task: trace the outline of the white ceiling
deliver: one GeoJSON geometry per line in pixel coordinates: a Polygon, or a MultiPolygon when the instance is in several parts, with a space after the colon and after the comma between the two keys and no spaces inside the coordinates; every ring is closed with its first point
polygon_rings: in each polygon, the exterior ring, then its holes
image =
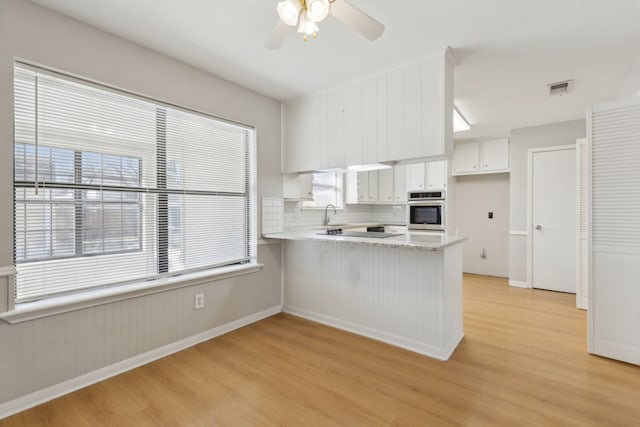
{"type": "Polygon", "coordinates": [[[586,105],[615,97],[640,50],[640,0],[348,0],[387,27],[381,38],[372,43],[330,16],[321,24],[317,39],[306,42],[293,30],[281,50],[268,51],[262,46],[277,22],[276,0],[32,0],[40,4],[274,98],[285,99],[328,88],[340,83],[450,46],[458,62],[455,74],[455,103],[474,128],[455,135],[463,138],[505,134],[511,129],[584,117],[586,105]],[[562,97],[547,97],[545,84],[567,79],[575,80],[572,93],[562,97]]]}

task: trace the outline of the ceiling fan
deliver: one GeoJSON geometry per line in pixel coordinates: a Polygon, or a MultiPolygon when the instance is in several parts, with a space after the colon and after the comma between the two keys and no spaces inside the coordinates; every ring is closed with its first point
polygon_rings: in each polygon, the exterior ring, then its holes
{"type": "Polygon", "coordinates": [[[302,33],[305,42],[309,36],[316,38],[319,29],[317,24],[326,18],[329,13],[360,34],[370,40],[374,40],[381,36],[385,28],[383,24],[372,18],[345,0],[286,0],[278,2],[277,11],[280,18],[273,32],[265,44],[266,49],[277,49],[281,47],[289,31],[290,27],[298,25],[297,32],[302,33]]]}

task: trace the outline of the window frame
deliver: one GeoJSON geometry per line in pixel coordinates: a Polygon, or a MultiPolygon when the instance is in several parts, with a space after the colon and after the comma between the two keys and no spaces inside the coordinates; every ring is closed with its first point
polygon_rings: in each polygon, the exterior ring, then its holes
{"type": "MultiPolygon", "coordinates": [[[[39,65],[33,65],[17,60],[14,65],[25,69],[82,84],[87,86],[152,103],[159,110],[180,111],[196,115],[222,123],[227,123],[246,130],[245,143],[245,152],[247,159],[245,175],[246,179],[243,194],[246,215],[241,232],[245,234],[246,260],[236,264],[221,264],[170,273],[168,278],[159,272],[157,277],[99,286],[81,287],[67,293],[55,294],[43,294],[42,300],[16,302],[16,284],[14,279],[11,284],[13,298],[9,298],[10,311],[20,319],[24,318],[27,312],[38,312],[32,318],[44,317],[52,312],[51,307],[55,313],[69,311],[79,308],[78,301],[83,301],[80,308],[95,305],[92,301],[101,299],[101,294],[110,294],[109,301],[121,300],[139,295],[143,288],[142,294],[149,294],[179,287],[202,283],[203,277],[207,280],[216,280],[257,271],[263,267],[257,261],[257,181],[256,131],[255,127],[215,116],[211,114],[156,99],[104,84],[46,69],[39,65]],[[42,313],[40,308],[43,304],[47,307],[42,313]],[[60,312],[54,307],[62,307],[60,312]]],[[[140,250],[91,254],[91,256],[107,256],[144,251],[142,247],[140,250]]],[[[144,152],[144,149],[135,148],[121,153],[112,153],[113,155],[134,156],[136,151],[144,152]]],[[[5,320],[12,317],[11,312],[0,315],[5,320]]],[[[170,233],[170,227],[167,220],[167,238],[170,233]]],[[[165,188],[167,196],[173,191],[165,188]]],[[[82,258],[75,255],[68,258],[77,259],[82,258]]],[[[155,246],[160,247],[160,241],[156,240],[155,246]]],[[[159,215],[155,215],[155,222],[159,221],[159,215]]],[[[140,187],[141,194],[145,192],[144,188],[140,187]]],[[[140,240],[145,232],[140,231],[140,240]]],[[[142,217],[147,216],[143,208],[142,217]]],[[[14,230],[14,251],[16,243],[14,230]]],[[[14,272],[16,262],[14,258],[14,272]]]]}
{"type": "Polygon", "coordinates": [[[336,210],[343,210],[345,203],[345,174],[341,171],[327,171],[323,172],[314,172],[313,176],[311,192],[312,190],[312,200],[310,201],[306,200],[302,202],[302,210],[322,210],[326,208],[326,205],[318,205],[315,201],[315,191],[317,187],[331,188],[335,188],[335,193],[336,202],[335,206],[336,210]],[[336,186],[324,186],[319,184],[315,185],[315,174],[334,174],[336,178],[336,186]]]}
{"type": "MultiPolygon", "coordinates": [[[[52,181],[38,180],[39,191],[46,191],[67,189],[74,192],[73,199],[65,200],[56,200],[51,197],[43,204],[50,205],[52,210],[54,204],[70,205],[74,207],[73,217],[74,221],[74,254],[57,256],[53,255],[34,258],[27,258],[27,234],[29,230],[24,229],[25,237],[24,258],[19,260],[16,238],[14,238],[14,245],[15,263],[23,264],[56,260],[75,259],[87,257],[143,252],[143,221],[144,215],[143,202],[137,189],[139,189],[142,175],[142,159],[118,154],[99,153],[66,148],[54,147],[41,145],[40,148],[69,150],[73,152],[73,182],[67,183],[52,181]],[[85,243],[84,212],[85,204],[128,205],[136,206],[138,211],[137,219],[138,245],[136,249],[124,249],[109,251],[104,250],[105,238],[103,234],[103,250],[99,252],[91,252],[85,253],[84,248],[85,243]],[[126,158],[137,160],[138,164],[138,186],[134,187],[129,186],[118,187],[118,192],[131,193],[136,193],[138,196],[136,201],[106,201],[102,200],[96,201],[89,201],[83,198],[83,191],[98,191],[102,193],[103,184],[91,184],[83,182],[84,178],[82,174],[83,166],[83,154],[109,155],[119,157],[121,161],[126,158]]],[[[25,166],[25,180],[17,180],[14,173],[14,192],[19,189],[31,189],[35,187],[36,180],[27,180],[25,166]]],[[[24,204],[26,212],[27,206],[41,203],[29,199],[27,195],[23,200],[14,193],[14,209],[19,202],[24,204]]],[[[33,145],[14,142],[14,162],[15,160],[15,146],[20,145],[25,147],[33,145]]],[[[53,235],[53,227],[48,231],[53,235]]],[[[50,248],[53,252],[53,243],[50,248]]]]}

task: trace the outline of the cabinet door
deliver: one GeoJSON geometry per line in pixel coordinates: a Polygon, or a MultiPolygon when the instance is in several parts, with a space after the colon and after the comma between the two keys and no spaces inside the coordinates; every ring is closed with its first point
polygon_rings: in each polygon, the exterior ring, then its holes
{"type": "Polygon", "coordinates": [[[480,150],[479,141],[460,143],[455,145],[453,164],[455,174],[476,173],[480,170],[479,166],[480,150]]]}
{"type": "Polygon", "coordinates": [[[285,160],[283,171],[288,172],[293,172],[311,170],[317,168],[317,156],[319,152],[318,136],[319,124],[317,120],[317,107],[319,106],[317,97],[311,97],[293,100],[287,103],[284,110],[285,120],[284,140],[285,160]]]}
{"type": "Polygon", "coordinates": [[[328,133],[329,129],[328,120],[328,95],[326,92],[318,95],[318,140],[318,146],[314,153],[318,156],[317,163],[319,166],[314,167],[313,169],[325,169],[329,168],[328,155],[328,133]]]}
{"type": "Polygon", "coordinates": [[[376,161],[385,161],[389,160],[388,153],[388,104],[387,81],[387,73],[383,73],[377,76],[377,127],[377,152],[376,161]]]}
{"type": "Polygon", "coordinates": [[[346,165],[358,165],[363,163],[362,155],[363,153],[363,141],[362,86],[362,82],[357,82],[344,88],[344,109],[345,149],[345,157],[346,165]]]}
{"type": "Polygon", "coordinates": [[[393,168],[378,170],[378,200],[381,202],[394,202],[394,173],[393,168]]]}
{"type": "Polygon", "coordinates": [[[378,136],[377,122],[378,118],[378,80],[376,75],[363,81],[362,86],[362,153],[361,164],[376,163],[378,160],[377,148],[378,136]]]}
{"type": "Polygon", "coordinates": [[[376,202],[379,200],[378,195],[378,171],[369,171],[368,174],[368,186],[369,202],[376,202]]]}
{"type": "Polygon", "coordinates": [[[398,160],[403,158],[403,148],[404,143],[403,138],[403,72],[401,68],[387,72],[387,160],[398,160]]]}
{"type": "Polygon", "coordinates": [[[447,173],[447,160],[442,160],[444,161],[428,162],[426,165],[426,188],[429,190],[433,190],[446,189],[447,173]]]}
{"type": "Polygon", "coordinates": [[[358,203],[365,203],[369,201],[369,172],[357,172],[358,194],[358,203]]]}
{"type": "Polygon", "coordinates": [[[282,174],[283,190],[283,198],[297,200],[311,200],[313,197],[312,190],[313,174],[309,173],[309,174],[282,174]]]}
{"type": "Polygon", "coordinates": [[[425,190],[425,163],[416,163],[414,164],[407,165],[407,179],[408,191],[417,190],[425,190]]]}
{"type": "Polygon", "coordinates": [[[408,189],[407,182],[407,165],[398,165],[393,167],[394,173],[394,202],[407,202],[407,193],[408,189]]]}
{"type": "Polygon", "coordinates": [[[417,62],[404,67],[403,74],[403,136],[402,140],[403,151],[400,159],[405,159],[418,158],[422,156],[422,127],[423,123],[422,104],[422,70],[421,63],[417,62]]]}
{"type": "Polygon", "coordinates": [[[423,157],[442,156],[451,157],[453,150],[453,125],[452,121],[453,103],[453,67],[446,55],[433,55],[422,61],[422,117],[423,157]]]}
{"type": "Polygon", "coordinates": [[[337,89],[327,92],[327,168],[341,167],[345,167],[345,138],[344,115],[344,102],[342,89],[337,89]]]}
{"type": "Polygon", "coordinates": [[[422,88],[421,63],[415,63],[398,68],[387,73],[387,91],[388,97],[387,101],[388,121],[388,159],[393,160],[400,160],[422,157],[422,88]]]}
{"type": "Polygon", "coordinates": [[[481,169],[484,171],[490,171],[509,170],[509,138],[502,138],[500,139],[482,141],[482,160],[481,169]]]}

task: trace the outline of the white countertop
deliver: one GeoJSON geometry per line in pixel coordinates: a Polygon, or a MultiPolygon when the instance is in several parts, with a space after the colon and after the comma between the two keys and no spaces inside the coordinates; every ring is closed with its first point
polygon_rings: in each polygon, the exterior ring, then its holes
{"type": "Polygon", "coordinates": [[[358,245],[377,246],[389,248],[405,248],[429,251],[437,251],[441,249],[467,240],[467,237],[453,236],[449,236],[442,233],[418,231],[408,231],[403,234],[384,238],[364,237],[354,237],[338,235],[333,235],[323,234],[323,229],[307,229],[305,230],[299,230],[285,231],[281,233],[264,234],[263,238],[269,239],[292,240],[314,240],[328,242],[337,242],[358,245]]]}

